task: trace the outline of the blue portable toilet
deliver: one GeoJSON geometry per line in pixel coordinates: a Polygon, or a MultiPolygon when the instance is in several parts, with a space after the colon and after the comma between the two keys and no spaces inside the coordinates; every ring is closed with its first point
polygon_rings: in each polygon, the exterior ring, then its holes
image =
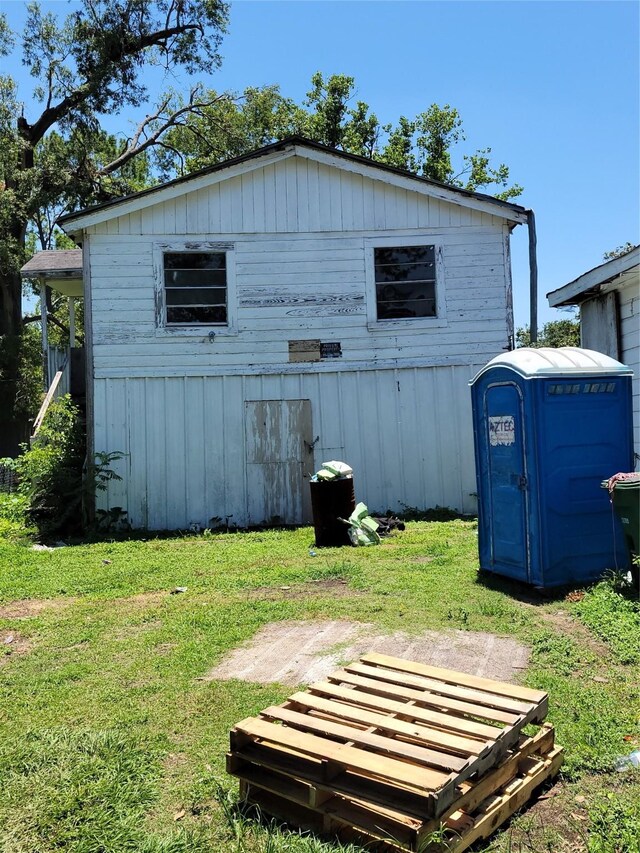
{"type": "Polygon", "coordinates": [[[617,472],[633,470],[631,369],[609,357],[586,348],[521,348],[495,357],[471,381],[479,516],[479,568],[542,587],[549,587],[593,580],[610,568],[628,566],[624,535],[612,513],[608,495],[600,483],[617,472]]]}

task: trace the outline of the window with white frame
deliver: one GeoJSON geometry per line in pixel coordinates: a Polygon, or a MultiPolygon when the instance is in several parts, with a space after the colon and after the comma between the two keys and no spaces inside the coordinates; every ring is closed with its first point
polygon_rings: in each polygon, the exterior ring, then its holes
{"type": "Polygon", "coordinates": [[[438,317],[437,298],[437,280],[436,245],[413,245],[377,246],[373,248],[373,259],[375,290],[376,317],[377,321],[438,317]]]}
{"type": "Polygon", "coordinates": [[[226,326],[228,322],[228,275],[227,253],[223,251],[163,251],[164,320],[167,326],[196,326],[203,325],[226,326]]]}

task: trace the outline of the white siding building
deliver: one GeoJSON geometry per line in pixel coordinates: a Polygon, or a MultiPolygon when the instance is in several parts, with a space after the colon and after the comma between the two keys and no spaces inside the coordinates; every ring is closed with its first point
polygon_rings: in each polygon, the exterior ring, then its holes
{"type": "Polygon", "coordinates": [[[82,245],[84,264],[89,436],[93,450],[126,454],[115,467],[121,477],[100,500],[125,509],[133,526],[157,529],[228,524],[297,523],[309,520],[307,477],[326,459],[341,458],[353,466],[357,496],[375,510],[441,506],[475,512],[475,482],[469,380],[490,358],[513,345],[509,237],[512,227],[527,220],[525,208],[485,196],[451,188],[296,138],[143,193],[65,217],[63,227],[82,245]]]}
{"type": "Polygon", "coordinates": [[[636,455],[640,458],[640,245],[625,254],[608,261],[582,275],[573,281],[546,295],[551,307],[576,305],[580,307],[581,346],[609,355],[630,367],[634,371],[633,390],[634,445],[636,455]]]}

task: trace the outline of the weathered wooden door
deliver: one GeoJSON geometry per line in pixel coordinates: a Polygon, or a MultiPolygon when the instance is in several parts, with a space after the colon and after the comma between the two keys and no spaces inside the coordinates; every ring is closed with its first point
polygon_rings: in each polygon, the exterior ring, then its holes
{"type": "Polygon", "coordinates": [[[263,401],[245,401],[245,420],[247,459],[247,515],[249,524],[297,524],[311,522],[311,509],[308,479],[314,470],[311,405],[309,400],[267,400],[263,401]]]}

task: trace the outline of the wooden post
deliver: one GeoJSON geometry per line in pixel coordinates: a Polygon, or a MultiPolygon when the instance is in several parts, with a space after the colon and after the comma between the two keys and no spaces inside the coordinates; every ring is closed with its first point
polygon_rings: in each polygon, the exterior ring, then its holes
{"type": "Polygon", "coordinates": [[[537,333],[538,316],[537,307],[538,294],[537,241],[535,219],[535,215],[533,210],[527,210],[528,221],[529,243],[530,287],[530,340],[531,344],[536,343],[538,338],[537,333]]]}
{"type": "Polygon", "coordinates": [[[47,309],[47,299],[45,279],[41,276],[40,281],[40,300],[42,337],[43,371],[44,391],[48,389],[50,381],[49,373],[48,342],[47,309]]]}
{"type": "Polygon", "coordinates": [[[75,343],[75,296],[69,296],[69,347],[74,349],[75,343]]]}

